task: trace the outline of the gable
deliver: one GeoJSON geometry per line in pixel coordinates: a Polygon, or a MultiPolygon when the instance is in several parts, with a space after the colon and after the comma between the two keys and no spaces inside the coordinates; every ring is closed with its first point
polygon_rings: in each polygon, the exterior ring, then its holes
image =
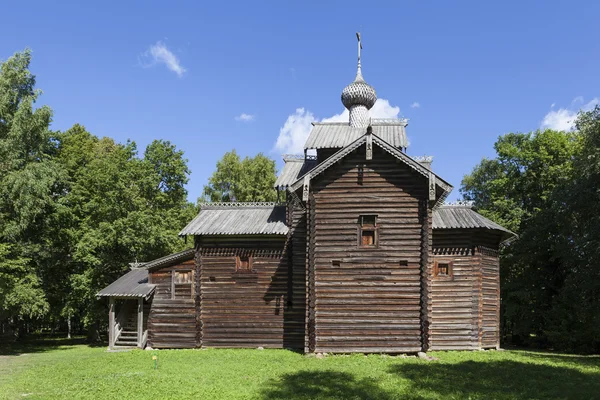
{"type": "MultiPolygon", "coordinates": [[[[376,135],[368,132],[340,150],[303,176],[290,186],[292,192],[295,192],[304,186],[304,191],[308,190],[307,185],[310,185],[310,181],[330,168],[335,164],[346,157],[360,147],[364,146],[371,149],[376,146],[388,153],[407,166],[428,179],[429,183],[430,199],[436,202],[434,209],[441,205],[452,189],[451,185],[438,176],[425,166],[410,157],[397,148],[391,145],[376,135]]],[[[365,159],[369,159],[369,152],[372,157],[372,151],[365,151],[366,156],[365,159]]]]}
{"type": "Polygon", "coordinates": [[[365,160],[365,147],[361,146],[311,180],[310,189],[316,198],[322,198],[325,193],[336,199],[346,198],[352,203],[357,201],[372,204],[390,201],[395,202],[410,198],[414,201],[427,198],[428,192],[428,182],[426,178],[378,147],[374,147],[372,160],[365,160]]]}

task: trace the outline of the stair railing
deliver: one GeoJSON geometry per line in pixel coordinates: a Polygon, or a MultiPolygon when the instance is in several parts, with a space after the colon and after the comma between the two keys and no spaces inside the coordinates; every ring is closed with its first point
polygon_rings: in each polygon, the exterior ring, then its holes
{"type": "Polygon", "coordinates": [[[115,319],[115,324],[113,337],[115,342],[111,345],[114,346],[119,339],[122,332],[126,323],[127,318],[131,310],[131,305],[129,302],[125,302],[122,306],[120,310],[115,319]]]}

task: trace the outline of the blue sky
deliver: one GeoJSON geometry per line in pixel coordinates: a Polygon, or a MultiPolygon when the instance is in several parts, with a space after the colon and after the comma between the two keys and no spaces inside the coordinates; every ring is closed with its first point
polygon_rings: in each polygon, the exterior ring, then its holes
{"type": "Polygon", "coordinates": [[[379,114],[409,118],[409,155],[434,155],[433,169],[456,187],[450,199],[458,199],[460,180],[484,157],[492,157],[494,140],[503,133],[534,130],[544,126],[568,128],[576,110],[597,104],[600,93],[600,43],[597,39],[600,2],[563,1],[391,2],[262,1],[258,2],[68,2],[29,1],[3,3],[0,27],[0,60],[28,46],[34,51],[32,69],[44,94],[39,101],[54,108],[53,129],[64,130],[79,122],[93,134],[137,142],[141,154],[148,143],[157,138],[169,140],[185,151],[192,173],[188,188],[190,200],[195,201],[220,157],[234,147],[242,156],[263,152],[276,159],[281,168],[280,154],[299,146],[275,147],[279,133],[301,139],[309,121],[332,117],[342,112],[341,89],[353,80],[356,68],[356,30],[363,32],[363,75],[380,97],[379,114]]]}

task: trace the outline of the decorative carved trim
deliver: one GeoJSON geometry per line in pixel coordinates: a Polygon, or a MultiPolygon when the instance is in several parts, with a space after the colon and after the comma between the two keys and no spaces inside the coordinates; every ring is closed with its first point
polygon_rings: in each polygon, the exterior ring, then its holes
{"type": "Polygon", "coordinates": [[[200,250],[202,256],[215,257],[224,257],[247,256],[259,257],[268,258],[278,258],[282,257],[284,253],[282,249],[261,249],[255,248],[251,249],[238,247],[205,247],[200,250]]]}
{"type": "Polygon", "coordinates": [[[218,209],[241,208],[269,208],[277,206],[285,206],[285,203],[279,202],[208,202],[206,203],[201,203],[200,206],[201,209],[218,209]]]}
{"type": "Polygon", "coordinates": [[[436,247],[434,248],[433,249],[433,254],[436,255],[474,255],[474,248],[470,247],[436,247]]]}
{"type": "Polygon", "coordinates": [[[456,200],[458,201],[450,202],[443,202],[445,203],[441,205],[444,207],[466,207],[471,208],[475,205],[473,201],[463,200],[456,200]]]}
{"type": "Polygon", "coordinates": [[[431,201],[435,201],[436,197],[436,176],[431,171],[429,174],[429,191],[428,189],[429,195],[429,200],[431,201]]]}
{"type": "Polygon", "coordinates": [[[482,255],[495,257],[499,257],[499,251],[495,249],[483,246],[477,246],[476,251],[482,255]]]}
{"type": "Polygon", "coordinates": [[[310,184],[310,175],[306,175],[304,178],[303,183],[303,195],[302,200],[306,202],[309,198],[310,184]]]}
{"type": "Polygon", "coordinates": [[[433,162],[433,156],[427,156],[423,155],[425,156],[412,156],[411,158],[415,161],[420,163],[425,162],[425,163],[429,163],[433,162]]]}
{"type": "Polygon", "coordinates": [[[373,151],[372,134],[368,131],[367,130],[368,133],[366,139],[366,160],[372,160],[373,156],[373,151]]]}
{"type": "Polygon", "coordinates": [[[431,305],[429,300],[430,282],[430,276],[429,253],[430,239],[429,224],[431,213],[427,199],[419,201],[419,214],[421,225],[421,298],[420,296],[421,308],[420,316],[421,324],[421,335],[422,351],[426,352],[429,348],[430,344],[429,329],[429,318],[431,305]]]}
{"type": "Polygon", "coordinates": [[[296,162],[308,160],[317,160],[317,156],[315,155],[292,154],[291,154],[286,154],[282,155],[282,157],[285,162],[296,162]]]}

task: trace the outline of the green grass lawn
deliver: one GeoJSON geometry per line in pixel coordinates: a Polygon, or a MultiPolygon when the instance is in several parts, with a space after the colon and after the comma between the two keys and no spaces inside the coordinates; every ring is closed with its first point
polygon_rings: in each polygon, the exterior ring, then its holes
{"type": "Polygon", "coordinates": [[[187,399],[467,399],[600,399],[600,357],[528,351],[445,352],[431,353],[440,361],[426,361],[412,357],[372,355],[335,355],[320,359],[282,350],[169,350],[110,353],[103,347],[91,347],[64,341],[46,341],[25,346],[0,349],[0,399],[187,399]],[[152,357],[156,353],[158,357],[158,370],[154,369],[152,357]]]}

